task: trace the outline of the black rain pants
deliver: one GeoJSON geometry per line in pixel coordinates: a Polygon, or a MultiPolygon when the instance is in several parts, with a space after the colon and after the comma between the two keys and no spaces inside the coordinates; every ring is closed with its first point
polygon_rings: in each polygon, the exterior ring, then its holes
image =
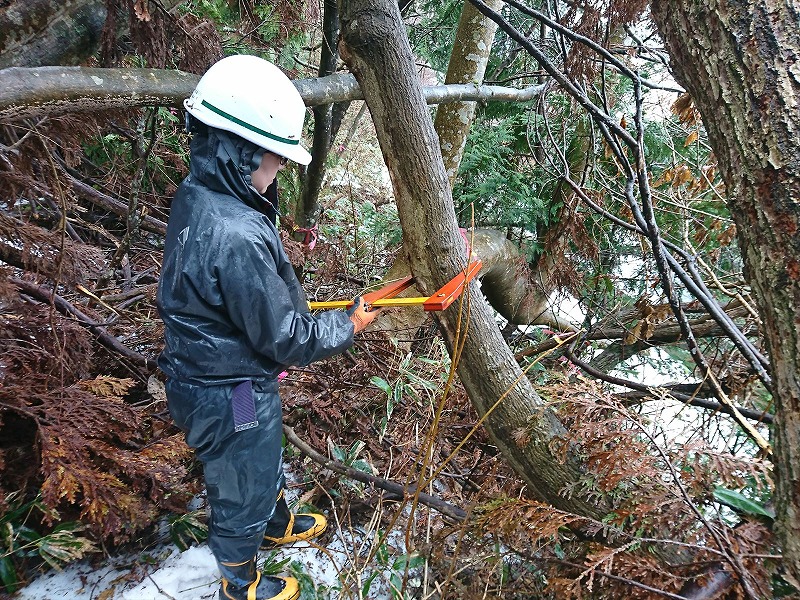
{"type": "Polygon", "coordinates": [[[285,484],[282,467],[282,415],[277,381],[262,383],[245,382],[239,385],[200,386],[168,379],[166,388],[169,410],[175,422],[186,434],[187,444],[194,449],[199,460],[203,463],[208,502],[211,509],[208,543],[220,567],[223,577],[227,575],[224,563],[241,563],[256,557],[266,526],[274,511],[278,492],[285,484]]]}

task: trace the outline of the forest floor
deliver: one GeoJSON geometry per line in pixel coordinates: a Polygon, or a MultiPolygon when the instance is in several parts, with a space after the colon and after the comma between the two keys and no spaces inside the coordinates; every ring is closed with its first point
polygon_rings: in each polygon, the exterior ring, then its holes
{"type": "MultiPolygon", "coordinates": [[[[414,486],[421,473],[429,473],[447,459],[477,419],[461,387],[446,387],[448,359],[439,339],[417,343],[416,354],[379,335],[360,340],[350,353],[307,368],[292,370],[281,386],[285,421],[306,444],[344,465],[385,480],[414,486]],[[429,435],[438,408],[441,420],[435,440],[429,435]],[[419,460],[431,440],[428,462],[419,460]]],[[[285,455],[290,503],[324,512],[330,526],[317,545],[299,544],[258,555],[264,572],[294,575],[301,583],[302,599],[395,598],[391,588],[404,588],[407,598],[437,597],[436,583],[447,578],[452,550],[463,534],[458,523],[419,503],[412,512],[412,501],[338,474],[300,454],[291,444],[286,444],[285,455]]],[[[136,540],[33,578],[16,596],[21,600],[68,598],[75,600],[179,600],[216,598],[220,575],[206,543],[181,537],[190,547],[182,552],[171,540],[175,530],[165,518],[136,540]]],[[[478,431],[436,479],[425,486],[427,493],[455,507],[467,508],[500,495],[517,495],[521,486],[482,431],[478,431]]],[[[463,568],[465,591],[478,581],[482,587],[486,578],[472,577],[482,570],[494,568],[480,550],[480,560],[463,568]]],[[[202,491],[186,508],[201,523],[206,517],[202,491]]]]}
{"type": "MultiPolygon", "coordinates": [[[[0,428],[9,435],[0,449],[0,491],[11,492],[3,509],[23,511],[9,538],[15,545],[30,524],[42,543],[59,522],[81,522],[75,538],[88,544],[57,560],[63,570],[47,570],[37,551],[16,552],[10,575],[22,586],[15,598],[126,600],[213,598],[220,577],[202,535],[205,507],[180,504],[202,496],[202,474],[168,415],[161,378],[153,364],[163,344],[163,329],[154,306],[161,238],[144,232],[130,248],[128,259],[102,291],[102,303],[75,283],[91,271],[89,263],[106,265],[110,248],[99,244],[112,234],[106,231],[95,248],[82,244],[55,274],[62,305],[49,306],[52,292],[37,276],[0,291],[0,326],[4,339],[15,340],[14,352],[4,358],[0,397],[16,410],[4,413],[0,428]],[[104,346],[96,331],[123,345],[129,355],[104,346]],[[59,312],[65,307],[82,310],[80,318],[59,312]],[[39,442],[48,442],[48,471],[39,442]],[[180,537],[184,552],[172,541],[180,537]]],[[[522,486],[480,428],[471,434],[477,418],[461,386],[448,383],[450,359],[430,320],[424,328],[405,331],[395,321],[383,332],[362,334],[349,352],[302,369],[292,369],[281,386],[285,422],[308,446],[348,467],[412,489],[446,461],[448,466],[424,488],[425,492],[464,511],[501,496],[517,497],[522,486]],[[455,448],[469,433],[471,440],[454,453],[455,448]]],[[[287,442],[285,457],[293,481],[289,496],[326,514],[330,525],[318,548],[294,547],[260,556],[269,571],[293,573],[302,582],[303,598],[389,598],[391,585],[413,589],[412,598],[436,591],[435,581],[449,580],[460,598],[473,583],[482,595],[496,560],[487,559],[482,540],[472,553],[458,523],[425,506],[346,477],[309,460],[287,442]],[[457,565],[449,559],[456,544],[463,555],[477,557],[473,563],[457,565]]],[[[376,285],[392,264],[400,233],[387,174],[370,126],[337,149],[337,166],[331,169],[316,249],[293,242],[291,218],[282,219],[284,244],[293,263],[305,271],[304,287],[310,299],[351,298],[376,285]]],[[[166,208],[153,203],[150,215],[166,221],[166,208]]],[[[120,234],[117,220],[107,218],[100,224],[120,234]]]]}
{"type": "MultiPolygon", "coordinates": [[[[153,544],[123,549],[118,553],[78,561],[59,571],[52,570],[41,575],[20,591],[16,597],[20,600],[58,599],[85,600],[217,600],[220,575],[214,558],[207,544],[201,543],[182,551],[171,541],[167,525],[164,521],[153,544]]],[[[328,532],[319,541],[319,546],[300,543],[274,551],[259,553],[258,563],[261,568],[297,577],[301,583],[303,599],[338,598],[392,598],[389,587],[401,580],[403,574],[393,567],[394,563],[381,565],[376,559],[367,563],[364,556],[375,542],[375,533],[361,526],[348,531],[337,529],[328,532]],[[349,592],[356,588],[362,592],[349,592]]],[[[401,531],[393,531],[382,543],[391,555],[404,555],[404,541],[401,531]]],[[[421,570],[415,567],[410,575],[414,575],[421,570]]]]}

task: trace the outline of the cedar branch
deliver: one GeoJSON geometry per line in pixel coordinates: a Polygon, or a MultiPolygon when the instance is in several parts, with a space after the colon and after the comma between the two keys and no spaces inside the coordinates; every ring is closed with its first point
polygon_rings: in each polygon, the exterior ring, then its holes
{"type": "Polygon", "coordinates": [[[122,344],[119,340],[108,332],[103,325],[96,322],[65,299],[46,288],[17,278],[9,278],[9,282],[18,287],[21,292],[39,301],[53,304],[61,314],[74,316],[79,324],[89,329],[98,336],[100,343],[108,349],[120,355],[135,364],[150,369],[155,369],[157,365],[154,361],[131,349],[122,344]]]}

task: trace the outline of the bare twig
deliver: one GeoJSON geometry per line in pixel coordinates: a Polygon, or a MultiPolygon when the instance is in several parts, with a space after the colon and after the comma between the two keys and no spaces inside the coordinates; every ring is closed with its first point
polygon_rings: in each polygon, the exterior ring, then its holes
{"type": "MultiPolygon", "coordinates": [[[[131,140],[132,152],[136,156],[137,167],[132,181],[127,212],[127,225],[126,232],[109,266],[111,272],[118,267],[127,253],[131,244],[138,234],[143,215],[140,211],[139,204],[141,187],[146,172],[148,159],[156,144],[155,110],[150,109],[140,118],[135,139],[131,140]],[[149,140],[145,143],[145,132],[149,128],[149,140]]],[[[106,286],[98,284],[98,288],[106,286]]]]}
{"type": "MultiPolygon", "coordinates": [[[[641,78],[611,53],[590,39],[574,32],[545,15],[514,0],[505,0],[505,2],[572,40],[591,48],[633,82],[637,101],[636,138],[605,110],[597,105],[537,47],[502,16],[480,0],[470,0],[480,12],[495,22],[513,39],[529,52],[558,84],[583,107],[595,122],[626,175],[625,195],[634,216],[635,226],[616,218],[612,220],[647,237],[653,247],[653,253],[665,293],[674,310],[692,355],[705,376],[708,366],[681,314],[670,271],[674,272],[691,293],[699,300],[726,331],[731,340],[751,364],[767,389],[771,387],[771,377],[767,371],[768,361],[724,314],[696,271],[693,258],[682,253],[687,265],[688,273],[666,249],[671,246],[661,239],[652,212],[643,143],[644,130],[641,120],[641,78]],[[629,148],[637,159],[633,168],[622,146],[629,148]],[[642,201],[642,208],[636,200],[634,191],[638,188],[642,201]]],[[[584,202],[588,199],[577,184],[566,175],[564,179],[584,202]]],[[[598,206],[591,201],[590,206],[598,206]]]]}
{"type": "MultiPolygon", "coordinates": [[[[66,176],[70,184],[74,191],[87,200],[114,214],[123,217],[127,217],[128,211],[128,206],[124,203],[98,190],[68,174],[66,176]]],[[[164,236],[166,233],[166,223],[148,215],[143,218],[140,225],[141,229],[164,236]]]]}
{"type": "Polygon", "coordinates": [[[98,336],[98,339],[103,346],[129,360],[135,364],[150,369],[156,369],[156,362],[125,346],[114,336],[108,333],[102,325],[94,321],[64,298],[41,286],[16,278],[9,278],[10,282],[19,288],[21,292],[43,302],[50,303],[51,301],[62,314],[74,316],[79,324],[89,329],[98,336]]]}
{"type": "MultiPolygon", "coordinates": [[[[759,422],[772,423],[772,415],[765,413],[744,408],[740,408],[723,403],[709,402],[695,397],[696,392],[688,394],[672,389],[667,386],[650,386],[638,383],[630,380],[609,375],[594,368],[589,364],[581,360],[568,348],[566,354],[570,361],[591,376],[605,382],[626,387],[637,391],[639,396],[627,396],[636,399],[651,398],[656,399],[661,397],[656,391],[662,390],[677,400],[693,406],[715,410],[732,416],[736,418],[737,414],[741,417],[745,417],[759,422]]],[[[702,385],[698,385],[697,390],[701,389],[702,385]]],[[[750,425],[745,431],[749,433],[750,425]]]]}
{"type": "Polygon", "coordinates": [[[148,572],[147,576],[148,578],[153,584],[156,588],[159,593],[164,596],[171,600],[175,600],[175,598],[171,595],[164,591],[152,577],[148,572]]]}
{"type": "MultiPolygon", "coordinates": [[[[360,481],[400,496],[405,499],[410,499],[414,496],[415,490],[398,483],[377,477],[352,468],[332,459],[326,457],[299,438],[291,427],[284,425],[283,430],[287,439],[304,454],[322,466],[347,477],[360,481]]],[[[467,512],[458,507],[426,493],[419,493],[418,498],[420,502],[457,521],[463,521],[466,517],[467,512]]]]}
{"type": "Polygon", "coordinates": [[[659,455],[670,473],[672,480],[678,488],[680,496],[689,508],[708,531],[719,549],[736,574],[743,589],[748,598],[757,599],[758,595],[753,588],[747,569],[736,552],[731,550],[730,544],[724,541],[720,532],[706,517],[695,504],[671,461],[664,450],[656,441],[650,432],[635,419],[631,419],[638,427],[642,434],[650,440],[651,445],[659,455]]]}
{"type": "MultiPolygon", "coordinates": [[[[674,594],[665,590],[661,590],[633,580],[600,570],[595,570],[594,575],[609,579],[613,581],[617,581],[638,589],[644,590],[660,596],[677,600],[685,600],[684,596],[674,594]]],[[[546,559],[547,562],[578,569],[585,569],[580,565],[566,561],[555,559],[546,559]]]]}

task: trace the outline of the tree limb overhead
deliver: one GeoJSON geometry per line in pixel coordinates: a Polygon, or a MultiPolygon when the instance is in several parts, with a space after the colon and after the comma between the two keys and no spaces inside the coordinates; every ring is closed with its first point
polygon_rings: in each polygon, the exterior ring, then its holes
{"type": "MultiPolygon", "coordinates": [[[[72,67],[49,67],[27,68],[12,67],[0,71],[0,122],[11,122],[33,117],[54,116],[67,113],[130,108],[155,105],[182,108],[183,99],[189,96],[199,80],[199,76],[175,70],[72,67]]],[[[467,100],[478,101],[527,101],[536,97],[543,89],[543,85],[519,89],[509,87],[466,84],[425,87],[423,91],[429,104],[467,100]]],[[[363,99],[363,95],[354,77],[350,74],[337,74],[326,77],[300,80],[294,82],[307,106],[311,107],[336,102],[363,99]]]]}

